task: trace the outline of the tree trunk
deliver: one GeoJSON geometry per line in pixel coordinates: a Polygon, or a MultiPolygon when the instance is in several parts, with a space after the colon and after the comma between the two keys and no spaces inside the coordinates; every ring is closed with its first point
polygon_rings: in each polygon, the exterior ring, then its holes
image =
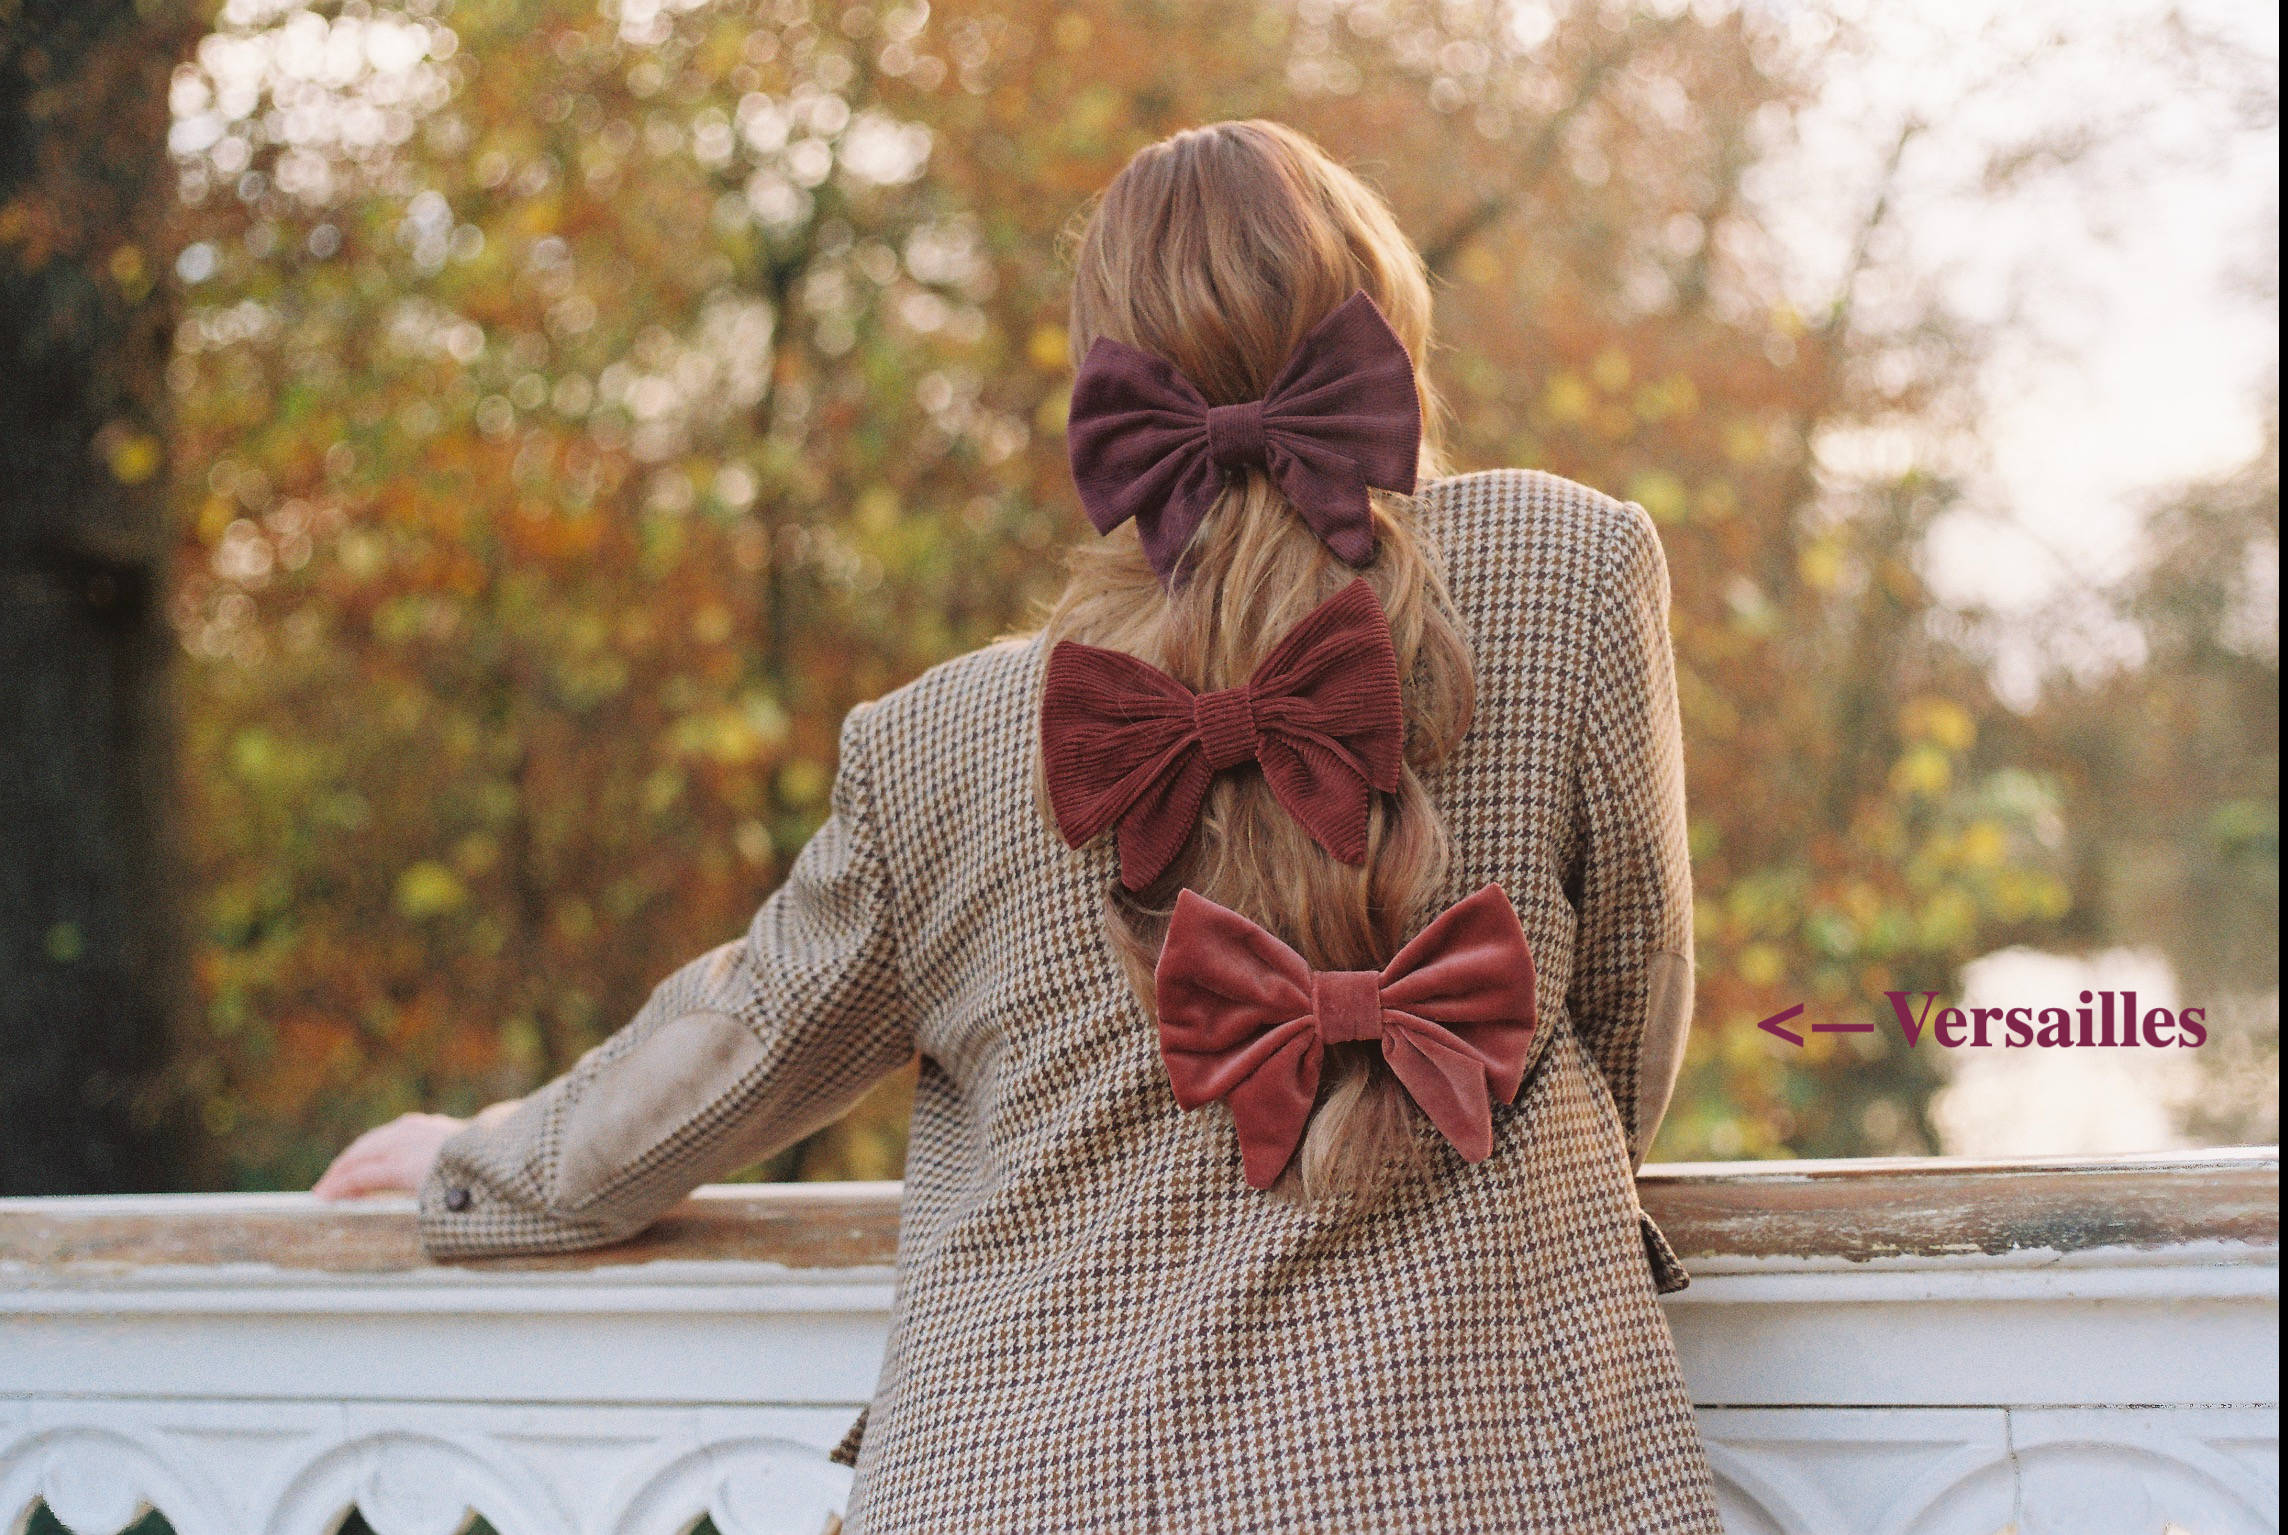
{"type": "Polygon", "coordinates": [[[163,466],[164,371],[172,325],[160,251],[171,182],[165,142],[169,72],[190,32],[177,7],[126,0],[0,0],[0,1195],[162,1189],[176,1181],[174,1114],[157,1080],[183,988],[166,832],[175,770],[166,669],[172,646],[161,604],[167,537],[163,466]]]}

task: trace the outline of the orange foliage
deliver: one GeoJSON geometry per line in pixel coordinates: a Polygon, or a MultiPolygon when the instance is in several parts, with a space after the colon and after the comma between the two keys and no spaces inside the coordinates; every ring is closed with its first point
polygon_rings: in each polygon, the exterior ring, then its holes
{"type": "MultiPolygon", "coordinates": [[[[1721,1155],[1912,1148],[1930,1075],[1879,1035],[1781,1057],[1752,1021],[1794,1000],[1849,1013],[1889,985],[1925,984],[2056,901],[2027,833],[2029,803],[1949,721],[1985,707],[1975,668],[1933,634],[1910,560],[1947,488],[1917,473],[1840,488],[1813,470],[1818,432],[1912,413],[1960,380],[1941,350],[1906,385],[1873,386],[1857,362],[1884,338],[1785,308],[1740,195],[1761,128],[1801,93],[1752,19],[1578,8],[1530,45],[1501,12],[1422,3],[901,4],[889,8],[466,0],[447,15],[410,1],[332,24],[403,27],[355,78],[322,82],[205,54],[177,91],[189,310],[172,367],[185,448],[177,618],[185,640],[205,1017],[181,1071],[213,1129],[213,1179],[298,1183],[365,1123],[415,1105],[461,1111],[531,1087],[621,1022],[671,966],[737,931],[821,817],[841,713],[942,658],[1025,622],[1081,528],[1065,477],[1062,230],[1134,147],[1198,120],[1263,113],[1295,122],[1382,186],[1441,273],[1439,376],[1464,466],[1539,465],[1643,502],[1661,524],[1673,565],[1699,876],[1701,1026],[1664,1152],[1721,1155]]],[[[894,1083],[772,1172],[883,1177],[897,1169],[903,1088],[894,1083]]]]}

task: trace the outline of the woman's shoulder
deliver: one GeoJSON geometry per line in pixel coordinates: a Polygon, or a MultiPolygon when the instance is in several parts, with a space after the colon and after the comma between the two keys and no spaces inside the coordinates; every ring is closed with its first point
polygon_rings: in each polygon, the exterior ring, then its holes
{"type": "Polygon", "coordinates": [[[1636,544],[1651,533],[1650,518],[1641,506],[1544,470],[1502,468],[1450,476],[1427,483],[1416,494],[1423,526],[1435,536],[1449,557],[1481,563],[1528,562],[1540,556],[1574,550],[1611,552],[1614,545],[1636,544]]]}
{"type": "Polygon", "coordinates": [[[853,710],[844,735],[844,764],[860,757],[869,811],[893,877],[914,901],[945,889],[949,877],[977,881],[1024,850],[1039,851],[1045,824],[1034,798],[1032,756],[1042,665],[1039,636],[1001,640],[947,660],[879,699],[853,710]]]}
{"type": "Polygon", "coordinates": [[[1013,729],[1027,725],[1036,702],[1041,669],[1039,636],[1019,636],[1003,639],[944,661],[898,688],[853,710],[845,731],[855,733],[879,766],[896,771],[936,768],[921,775],[941,780],[956,777],[956,770],[1005,749],[1013,729]]]}
{"type": "Polygon", "coordinates": [[[1587,618],[1596,604],[1585,600],[1637,582],[1661,566],[1660,544],[1650,518],[1642,506],[1544,470],[1497,469],[1453,476],[1428,483],[1416,493],[1421,526],[1442,556],[1454,601],[1463,611],[1508,612],[1546,600],[1560,612],[1587,618]]]}

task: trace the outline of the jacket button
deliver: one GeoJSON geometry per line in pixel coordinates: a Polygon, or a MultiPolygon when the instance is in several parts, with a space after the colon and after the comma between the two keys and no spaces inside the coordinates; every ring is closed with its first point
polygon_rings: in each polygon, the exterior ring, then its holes
{"type": "Polygon", "coordinates": [[[453,1187],[446,1191],[443,1202],[446,1209],[454,1213],[461,1213],[467,1211],[473,1203],[471,1192],[467,1187],[453,1187]]]}

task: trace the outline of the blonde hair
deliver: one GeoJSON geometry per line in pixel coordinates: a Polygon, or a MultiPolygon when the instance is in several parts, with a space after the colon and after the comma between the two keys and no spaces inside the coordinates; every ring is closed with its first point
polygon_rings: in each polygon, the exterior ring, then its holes
{"type": "MultiPolygon", "coordinates": [[[[1188,580],[1171,594],[1146,561],[1132,523],[1073,551],[1069,581],[1045,623],[1048,641],[1075,640],[1136,655],[1202,692],[1242,684],[1269,649],[1320,602],[1363,574],[1387,611],[1403,683],[1408,761],[1396,795],[1375,795],[1363,867],[1336,860],[1276,803],[1259,773],[1219,775],[1186,851],[1153,887],[1132,895],[1114,883],[1104,905],[1109,938],[1139,998],[1153,1008],[1153,971],[1177,890],[1188,887],[1263,924],[1317,969],[1378,969],[1433,913],[1447,880],[1448,832],[1420,777],[1446,759],[1468,727],[1474,702],[1474,670],[1435,556],[1415,527],[1410,497],[1375,493],[1376,559],[1361,572],[1335,558],[1261,471],[1234,475],[1193,539],[1188,580]]],[[[1070,337],[1076,359],[1103,336],[1167,358],[1215,405],[1261,398],[1297,343],[1336,306],[1360,289],[1371,296],[1415,360],[1426,425],[1422,473],[1435,475],[1435,402],[1421,365],[1429,341],[1430,295],[1423,264],[1380,197],[1301,135],[1276,123],[1247,120],[1187,130],[1136,153],[1088,214],[1075,251],[1070,337]]],[[[1415,1109],[1371,1042],[1329,1047],[1317,1108],[1278,1192],[1306,1204],[1348,1193],[1368,1204],[1416,1166],[1415,1109]]]]}

